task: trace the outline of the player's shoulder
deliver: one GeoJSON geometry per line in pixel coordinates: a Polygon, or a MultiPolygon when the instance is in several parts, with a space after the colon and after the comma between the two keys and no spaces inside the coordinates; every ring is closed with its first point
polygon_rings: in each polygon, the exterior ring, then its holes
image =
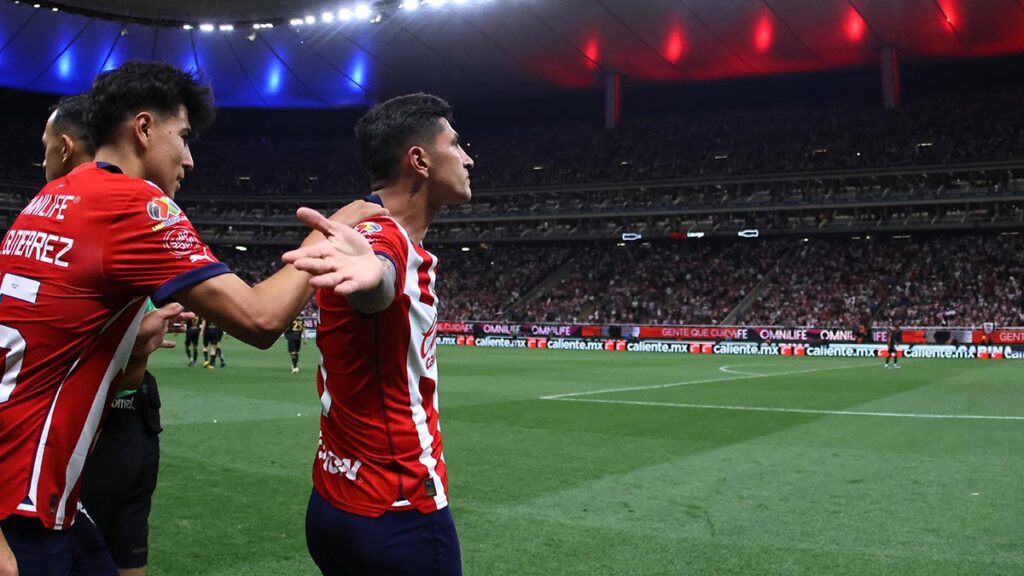
{"type": "Polygon", "coordinates": [[[361,222],[355,226],[356,231],[363,235],[366,239],[372,243],[385,239],[394,242],[404,244],[407,238],[406,234],[400,225],[392,218],[388,216],[376,216],[361,222]]]}

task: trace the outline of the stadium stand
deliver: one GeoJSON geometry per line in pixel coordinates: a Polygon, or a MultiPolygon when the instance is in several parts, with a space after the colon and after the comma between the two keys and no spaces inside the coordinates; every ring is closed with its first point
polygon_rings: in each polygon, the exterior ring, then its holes
{"type": "MultiPolygon", "coordinates": [[[[473,134],[469,148],[477,160],[474,202],[442,213],[428,237],[429,247],[441,256],[442,319],[615,324],[747,324],[846,327],[875,322],[927,325],[1021,324],[1021,235],[1024,222],[1024,124],[1017,90],[985,94],[940,96],[897,111],[848,107],[726,111],[688,118],[641,119],[610,132],[582,125],[533,126],[473,134]],[[736,238],[743,231],[757,230],[758,240],[736,238]],[[623,243],[623,233],[639,241],[623,243]]],[[[254,283],[276,269],[283,248],[296,244],[306,234],[293,217],[298,204],[328,211],[366,190],[352,142],[335,133],[300,139],[284,133],[251,138],[214,130],[194,146],[198,166],[178,198],[201,233],[242,277],[254,283]]],[[[23,144],[38,139],[39,120],[26,114],[4,114],[0,142],[0,224],[5,225],[36,190],[40,179],[39,152],[23,144]]]]}

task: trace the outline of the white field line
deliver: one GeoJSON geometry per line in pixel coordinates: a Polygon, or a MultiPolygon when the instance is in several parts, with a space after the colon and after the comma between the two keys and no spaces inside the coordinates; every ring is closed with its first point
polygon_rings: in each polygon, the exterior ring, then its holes
{"type": "Polygon", "coordinates": [[[769,412],[832,415],[888,417],[927,419],[963,420],[1003,420],[1024,421],[1024,416],[968,415],[933,414],[853,411],[843,411],[785,408],[698,404],[656,402],[581,398],[554,397],[545,399],[579,402],[666,407],[679,408],[721,410],[769,412]]]}
{"type": "MultiPolygon", "coordinates": [[[[764,374],[756,372],[750,372],[742,370],[738,370],[732,365],[726,365],[719,368],[720,371],[726,373],[742,375],[751,376],[763,376],[764,374]]],[[[754,365],[742,366],[740,367],[745,367],[747,368],[759,366],[760,365],[754,365]]]]}
{"type": "Polygon", "coordinates": [[[869,364],[858,364],[854,365],[845,365],[825,368],[809,369],[768,374],[748,374],[734,377],[714,378],[655,385],[596,390],[541,396],[542,400],[552,400],[607,393],[662,389],[699,384],[781,376],[854,368],[869,366],[869,364]]]}

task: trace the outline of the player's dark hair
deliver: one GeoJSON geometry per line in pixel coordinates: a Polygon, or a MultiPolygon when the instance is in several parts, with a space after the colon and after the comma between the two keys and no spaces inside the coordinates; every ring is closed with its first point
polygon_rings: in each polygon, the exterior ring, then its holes
{"type": "Polygon", "coordinates": [[[423,93],[416,93],[390,99],[376,106],[358,120],[355,131],[359,144],[363,167],[370,176],[372,188],[376,189],[394,182],[399,174],[401,160],[411,145],[422,145],[442,131],[441,119],[447,119],[450,124],[453,118],[451,106],[443,98],[423,93]]]}
{"type": "Polygon", "coordinates": [[[197,134],[211,125],[216,115],[210,88],[199,83],[197,75],[192,72],[186,72],[164,63],[132,61],[96,77],[89,93],[89,130],[97,147],[108,144],[114,139],[117,129],[126,119],[143,111],[152,111],[165,116],[175,114],[180,106],[185,105],[193,134],[197,134]]]}
{"type": "Polygon", "coordinates": [[[88,129],[87,120],[89,109],[89,101],[88,94],[83,93],[62,98],[58,103],[52,106],[49,110],[51,114],[55,113],[52,124],[54,131],[58,134],[66,134],[71,136],[83,146],[85,152],[90,155],[95,155],[95,145],[88,129]]]}

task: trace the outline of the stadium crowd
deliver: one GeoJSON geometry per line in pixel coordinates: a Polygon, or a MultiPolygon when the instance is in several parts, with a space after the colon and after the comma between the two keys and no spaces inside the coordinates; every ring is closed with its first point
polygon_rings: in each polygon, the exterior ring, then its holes
{"type": "MultiPolygon", "coordinates": [[[[534,322],[721,323],[735,310],[732,320],[756,324],[851,326],[875,318],[908,324],[1021,324],[1021,267],[999,254],[1020,254],[1019,236],[945,236],[899,243],[895,241],[846,242],[815,238],[794,248],[791,241],[630,244],[622,248],[607,242],[626,233],[642,233],[646,239],[694,230],[735,233],[735,230],[790,231],[799,234],[885,226],[937,229],[948,223],[966,225],[1024,222],[1024,207],[1008,203],[967,205],[979,197],[1020,193],[1024,185],[1009,169],[841,179],[780,179],[761,182],[654,185],[629,183],[677,177],[747,175],[1024,158],[1024,113],[1013,90],[994,94],[944,95],[889,112],[877,108],[780,108],[767,110],[738,110],[654,121],[636,120],[609,132],[594,126],[544,125],[470,134],[468,150],[478,161],[473,173],[474,202],[445,212],[427,240],[446,240],[436,248],[442,259],[440,273],[443,320],[502,319],[534,322]],[[500,188],[621,183],[595,189],[502,192],[500,188]],[[906,199],[906,205],[849,208],[843,206],[906,199]],[[963,205],[911,205],[920,201],[963,199],[963,205]],[[738,305],[757,288],[747,307],[738,305]],[[1017,242],[1016,252],[1000,247],[1017,242]]],[[[325,210],[366,191],[366,177],[356,170],[358,151],[346,133],[313,134],[311,137],[253,136],[216,127],[193,145],[198,167],[187,179],[179,200],[203,237],[216,241],[219,256],[250,283],[277,269],[282,246],[294,246],[306,235],[293,219],[298,197],[325,210]]],[[[25,143],[38,141],[40,118],[0,112],[0,203],[6,225],[40,180],[40,150],[25,143]]]]}
{"type": "MultiPolygon", "coordinates": [[[[612,243],[514,243],[462,246],[445,244],[430,248],[437,256],[441,321],[501,321],[542,323],[659,324],[741,324],[851,328],[859,325],[980,326],[987,321],[1002,326],[1024,326],[1024,263],[1018,255],[1024,252],[1024,236],[1017,234],[972,234],[850,239],[846,237],[779,238],[755,240],[630,243],[623,246],[612,243]]],[[[254,282],[277,270],[281,248],[266,247],[240,252],[223,246],[217,254],[244,278],[254,282]]]]}

